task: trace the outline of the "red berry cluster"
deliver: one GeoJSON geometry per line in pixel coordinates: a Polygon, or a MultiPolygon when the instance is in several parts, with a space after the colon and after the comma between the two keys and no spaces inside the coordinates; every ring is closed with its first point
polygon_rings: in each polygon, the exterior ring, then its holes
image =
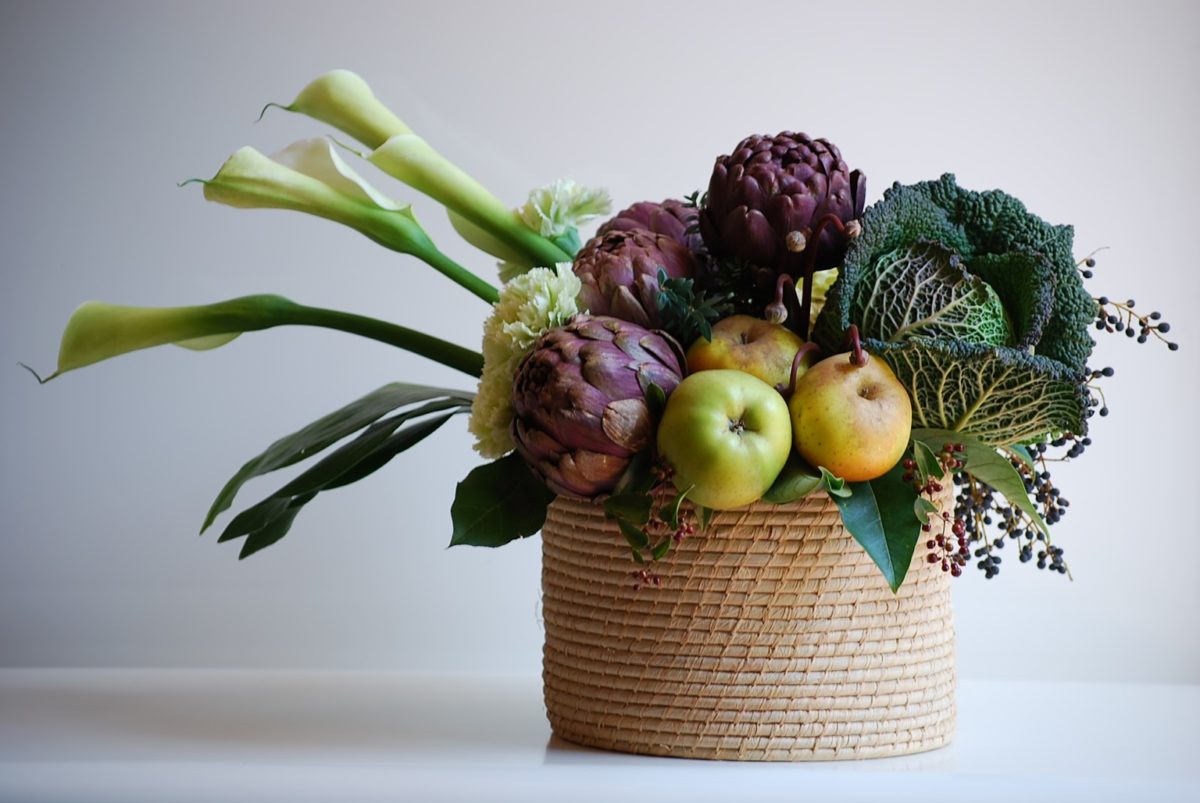
{"type": "Polygon", "coordinates": [[[634,579],[634,589],[639,590],[644,586],[648,586],[657,587],[661,586],[661,578],[656,573],[644,568],[631,572],[631,575],[634,579]]]}
{"type": "MultiPolygon", "coordinates": [[[[941,532],[925,542],[930,552],[927,557],[929,563],[940,563],[943,572],[949,572],[956,578],[962,574],[962,569],[970,558],[970,552],[967,542],[964,523],[956,518],[952,521],[949,512],[943,511],[940,516],[941,532]]],[[[934,524],[924,524],[921,530],[931,534],[934,524]]]]}

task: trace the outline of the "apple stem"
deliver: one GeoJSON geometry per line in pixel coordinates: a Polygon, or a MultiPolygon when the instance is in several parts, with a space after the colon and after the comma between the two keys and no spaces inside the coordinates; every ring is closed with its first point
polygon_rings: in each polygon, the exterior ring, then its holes
{"type": "Polygon", "coordinates": [[[862,346],[859,332],[856,324],[851,324],[848,329],[844,342],[850,346],[852,350],[850,358],[851,364],[861,367],[867,364],[867,355],[862,346]]]}
{"type": "Polygon", "coordinates": [[[819,219],[812,229],[811,234],[807,236],[807,243],[803,267],[803,289],[800,307],[800,318],[799,325],[796,331],[807,340],[809,331],[813,286],[813,275],[815,269],[820,240],[826,228],[832,225],[839,234],[845,234],[846,228],[839,216],[833,213],[828,213],[819,219]]]}
{"type": "Polygon", "coordinates": [[[806,342],[799,349],[792,362],[789,383],[786,388],[780,387],[776,388],[787,400],[794,394],[799,372],[799,367],[804,358],[809,354],[818,354],[820,350],[816,343],[810,342],[806,342]]]}

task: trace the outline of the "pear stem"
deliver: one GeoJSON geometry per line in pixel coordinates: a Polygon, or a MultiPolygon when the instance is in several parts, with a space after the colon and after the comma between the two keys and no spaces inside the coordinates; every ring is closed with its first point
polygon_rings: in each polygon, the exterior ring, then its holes
{"type": "Polygon", "coordinates": [[[859,367],[865,366],[867,362],[867,355],[862,346],[859,331],[856,324],[851,324],[848,329],[844,343],[850,347],[852,351],[849,361],[852,364],[859,367]]]}
{"type": "Polygon", "coordinates": [[[790,371],[789,385],[785,388],[777,388],[786,399],[790,399],[794,393],[799,374],[799,367],[804,358],[810,353],[815,354],[820,352],[819,346],[812,342],[807,342],[802,345],[793,359],[790,371]]]}

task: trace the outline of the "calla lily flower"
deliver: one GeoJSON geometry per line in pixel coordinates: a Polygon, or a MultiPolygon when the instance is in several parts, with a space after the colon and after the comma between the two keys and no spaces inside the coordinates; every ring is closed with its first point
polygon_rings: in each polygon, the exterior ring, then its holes
{"type": "Polygon", "coordinates": [[[40,381],[48,381],[63,373],[131,352],[161,345],[172,344],[195,350],[212,349],[230,342],[243,333],[285,325],[306,325],[335,329],[377,340],[408,350],[474,376],[482,373],[482,357],[479,353],[407,328],[375,319],[343,312],[299,305],[281,296],[264,294],[243,297],[209,305],[161,308],[123,306],[94,301],[85,302],[72,315],[64,329],[55,373],[40,381]]]}
{"type": "Polygon", "coordinates": [[[294,210],[325,218],[353,228],[386,248],[416,256],[490,303],[499,298],[496,289],[441,253],[416,220],[408,206],[401,206],[373,187],[345,162],[328,139],[317,138],[300,141],[269,157],[250,147],[244,147],[231,156],[212,179],[202,182],[206,199],[239,208],[273,208],[294,210]]]}
{"type": "Polygon", "coordinates": [[[525,261],[548,267],[572,257],[554,242],[527,228],[516,214],[480,184],[436,151],[380,102],[362,78],[347,70],[336,70],[320,76],[303,89],[292,104],[280,108],[304,114],[334,126],[372,149],[365,157],[390,175],[440,202],[448,209],[518,252],[525,261]]]}
{"type": "Polygon", "coordinates": [[[378,147],[393,136],[412,132],[399,118],[380,102],[368,85],[360,76],[348,70],[338,69],[326,73],[315,79],[302,90],[291,104],[280,108],[308,116],[333,126],[373,149],[378,147]]]}

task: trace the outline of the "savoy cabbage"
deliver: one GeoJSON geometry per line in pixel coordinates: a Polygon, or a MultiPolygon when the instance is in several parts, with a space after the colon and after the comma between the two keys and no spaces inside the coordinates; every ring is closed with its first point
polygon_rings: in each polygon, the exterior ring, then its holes
{"type": "Polygon", "coordinates": [[[1086,365],[1093,343],[1087,331],[1095,315],[1095,303],[1083,286],[1071,252],[1073,232],[1070,226],[1054,226],[1029,213],[1020,201],[1000,191],[974,192],[959,188],[949,173],[937,181],[894,186],[863,216],[861,235],[851,242],[841,273],[814,328],[813,337],[827,352],[840,351],[849,325],[857,324],[866,348],[886,360],[913,397],[915,425],[961,431],[995,445],[1007,445],[1059,432],[1085,433],[1087,420],[1086,365]]]}

